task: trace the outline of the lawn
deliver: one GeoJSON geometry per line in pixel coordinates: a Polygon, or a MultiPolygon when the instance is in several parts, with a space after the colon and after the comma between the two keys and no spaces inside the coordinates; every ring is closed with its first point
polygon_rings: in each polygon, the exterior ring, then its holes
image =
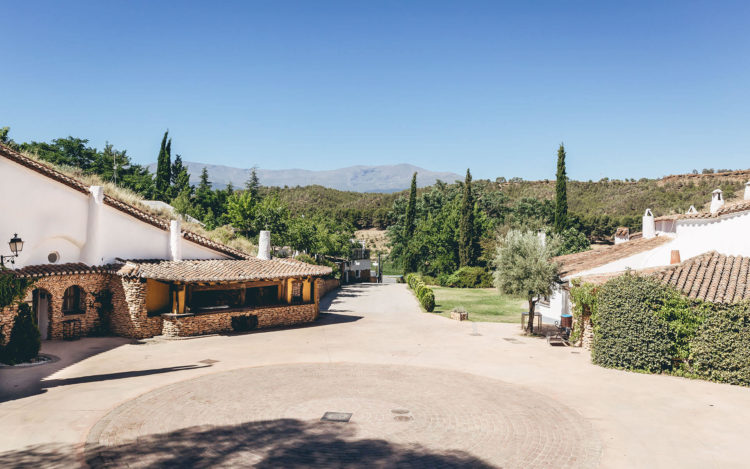
{"type": "Polygon", "coordinates": [[[439,287],[432,287],[435,294],[436,306],[434,312],[446,317],[450,317],[450,312],[454,307],[463,306],[469,314],[469,321],[514,323],[520,321],[520,313],[528,310],[528,303],[522,298],[502,295],[495,288],[481,289],[472,289],[439,287]]]}

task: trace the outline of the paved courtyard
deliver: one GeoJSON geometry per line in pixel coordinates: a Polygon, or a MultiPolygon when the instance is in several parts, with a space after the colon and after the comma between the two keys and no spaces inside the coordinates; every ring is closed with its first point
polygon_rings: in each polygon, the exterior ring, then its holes
{"type": "Polygon", "coordinates": [[[549,347],[543,339],[522,337],[516,324],[460,323],[421,312],[405,285],[351,285],[323,301],[326,312],[316,324],[292,329],[171,341],[155,339],[136,343],[120,339],[85,339],[78,342],[45,342],[44,351],[61,357],[57,363],[23,370],[0,369],[0,418],[6,430],[0,440],[0,467],[123,467],[185,466],[330,467],[352,466],[407,467],[606,467],[746,467],[743,444],[750,430],[750,389],[670,377],[628,373],[592,366],[587,355],[578,349],[549,347]],[[326,412],[343,413],[348,422],[320,421],[326,412]]]}

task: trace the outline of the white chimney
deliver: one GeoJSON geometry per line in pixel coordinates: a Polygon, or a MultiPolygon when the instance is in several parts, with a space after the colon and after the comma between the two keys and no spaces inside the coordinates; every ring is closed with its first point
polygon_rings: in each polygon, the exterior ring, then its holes
{"type": "Polygon", "coordinates": [[[715,189],[712,194],[712,199],[710,207],[710,212],[713,214],[717,213],[724,204],[723,192],[719,189],[715,189]]]}
{"type": "Polygon", "coordinates": [[[642,219],[642,235],[644,239],[648,239],[656,237],[655,228],[655,222],[654,217],[650,209],[646,209],[646,210],[642,219]]]}
{"type": "Polygon", "coordinates": [[[171,220],[170,225],[170,256],[171,260],[176,261],[182,261],[182,245],[181,222],[178,220],[171,220]]]}
{"type": "Polygon", "coordinates": [[[103,210],[104,192],[102,186],[90,186],[89,191],[92,197],[88,200],[88,211],[86,225],[86,240],[81,253],[81,258],[83,262],[89,265],[100,265],[103,261],[100,251],[101,238],[100,234],[101,214],[103,210]]]}
{"type": "Polygon", "coordinates": [[[260,231],[259,238],[258,254],[258,258],[262,260],[271,260],[271,248],[270,231],[262,230],[264,231],[260,231]]]}
{"type": "Polygon", "coordinates": [[[749,181],[745,183],[744,199],[745,201],[749,201],[750,199],[750,181],[749,181]]]}

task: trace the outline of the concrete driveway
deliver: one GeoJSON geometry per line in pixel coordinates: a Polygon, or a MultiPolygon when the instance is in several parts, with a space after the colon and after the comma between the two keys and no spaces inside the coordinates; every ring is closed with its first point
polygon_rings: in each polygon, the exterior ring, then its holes
{"type": "Polygon", "coordinates": [[[595,367],[581,349],[548,347],[545,340],[520,336],[517,324],[459,323],[421,312],[404,284],[347,286],[321,303],[326,312],[316,324],[299,328],[182,340],[151,340],[140,343],[96,343],[96,338],[70,343],[45,343],[44,350],[61,356],[66,367],[55,370],[40,383],[38,370],[0,370],[0,389],[15,389],[0,405],[0,420],[6,430],[0,440],[0,467],[93,465],[97,466],[157,466],[162,465],[290,467],[316,466],[525,467],[747,467],[743,445],[750,430],[750,389],[672,377],[629,373],[595,367]],[[65,350],[93,347],[97,355],[65,361],[65,350]],[[324,412],[351,413],[348,423],[320,422],[324,412]]]}

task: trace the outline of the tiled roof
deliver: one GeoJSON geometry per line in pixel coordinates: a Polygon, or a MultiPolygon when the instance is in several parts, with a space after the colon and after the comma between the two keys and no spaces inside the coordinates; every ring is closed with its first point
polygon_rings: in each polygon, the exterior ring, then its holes
{"type": "Polygon", "coordinates": [[[672,240],[673,239],[665,236],[658,236],[653,238],[647,239],[641,238],[614,245],[610,245],[602,248],[578,253],[559,256],[551,259],[560,265],[560,276],[565,277],[588,270],[653,249],[672,240]]]}
{"type": "Polygon", "coordinates": [[[178,282],[230,282],[264,280],[298,277],[328,275],[333,271],[330,267],[314,265],[291,259],[283,258],[276,258],[269,260],[262,260],[255,258],[241,260],[196,260],[174,261],[152,260],[138,260],[124,261],[117,273],[125,277],[148,278],[158,280],[178,282]]]}
{"type": "Polygon", "coordinates": [[[729,214],[750,211],[750,200],[742,200],[742,201],[731,203],[727,203],[720,208],[716,213],[705,212],[701,212],[667,215],[655,218],[655,221],[665,221],[685,219],[698,219],[717,218],[729,214]]]}
{"type": "Polygon", "coordinates": [[[679,264],[665,268],[654,275],[662,281],[674,286],[689,297],[717,303],[733,303],[750,298],[750,257],[728,256],[714,252],[710,252],[690,259],[679,264]]]}
{"type": "MultiPolygon", "coordinates": [[[[47,177],[70,187],[87,195],[89,194],[89,186],[74,178],[66,175],[47,165],[25,156],[5,146],[0,144],[0,156],[4,157],[47,177]]],[[[169,231],[170,227],[169,220],[150,214],[136,207],[105,194],[104,203],[116,209],[133,217],[165,231],[169,231]]],[[[231,257],[241,259],[250,257],[248,254],[212,240],[193,232],[182,229],[183,238],[231,257]]]]}
{"type": "Polygon", "coordinates": [[[65,264],[47,264],[27,266],[16,270],[10,271],[16,275],[23,278],[36,278],[52,276],[100,273],[111,273],[117,270],[118,265],[91,266],[81,263],[67,263],[65,264]]]}

